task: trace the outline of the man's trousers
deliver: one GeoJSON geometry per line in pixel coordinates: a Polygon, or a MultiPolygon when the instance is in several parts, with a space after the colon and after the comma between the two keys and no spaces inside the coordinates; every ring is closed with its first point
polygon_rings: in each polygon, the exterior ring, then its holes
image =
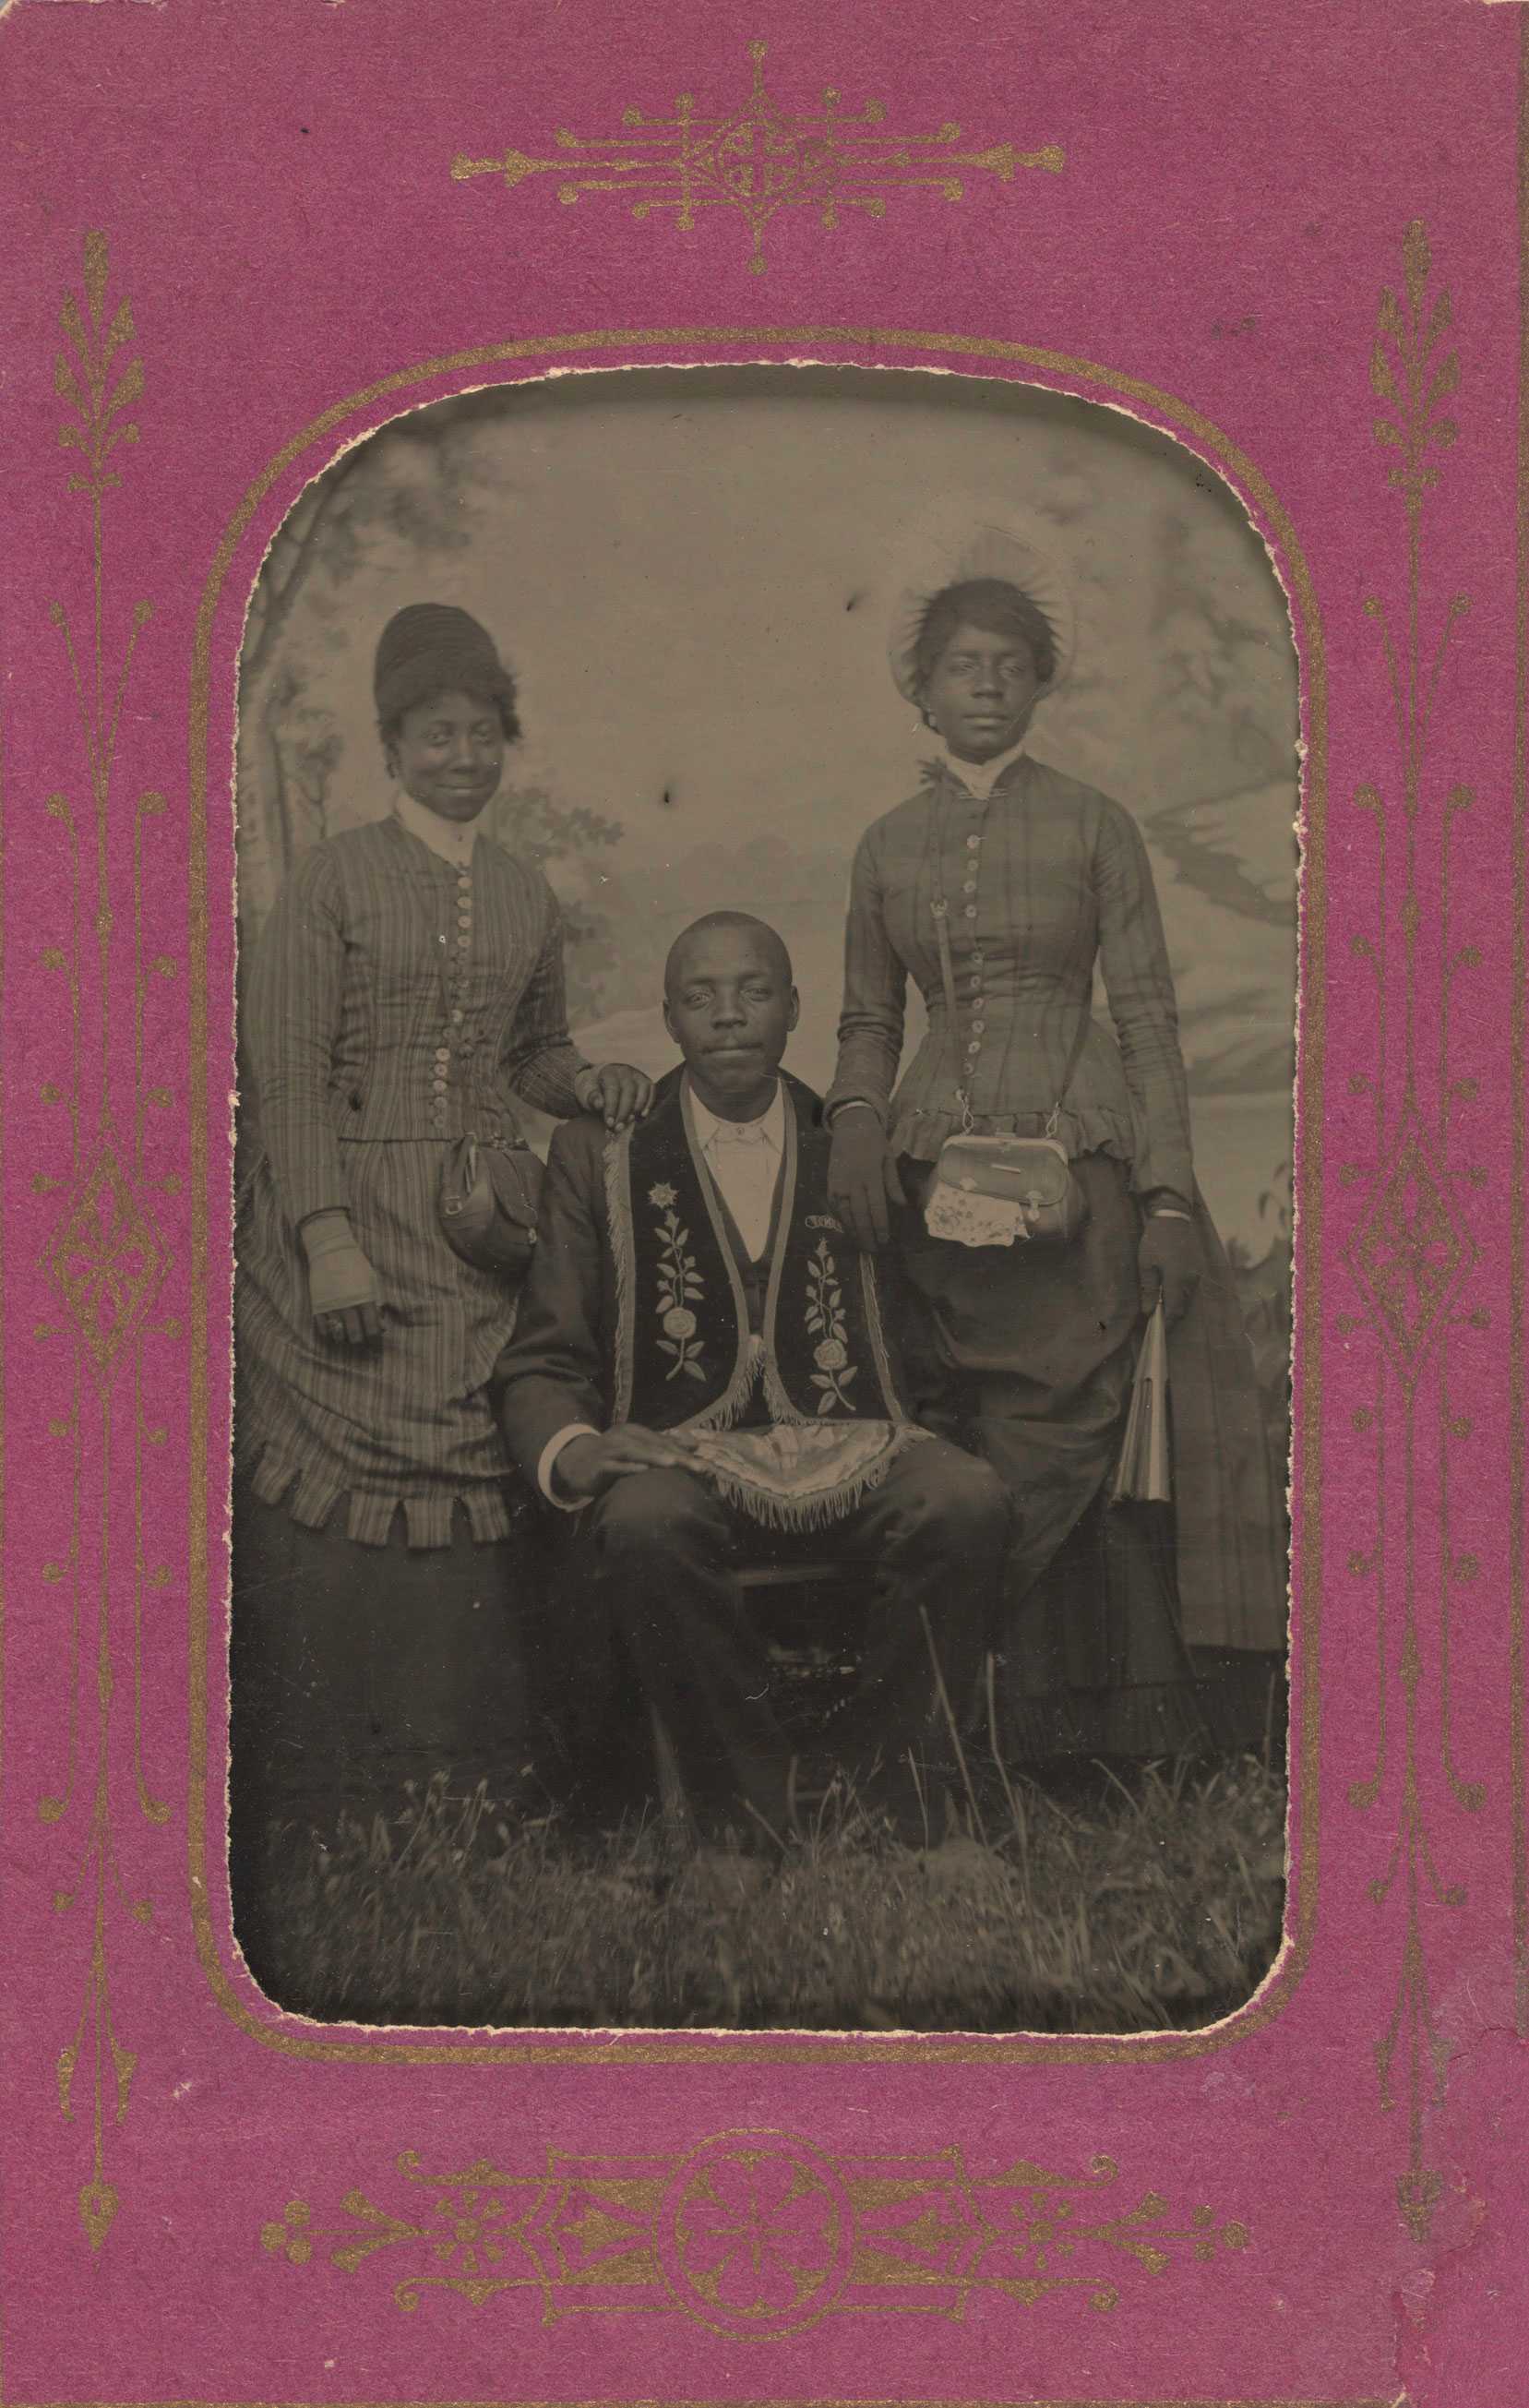
{"type": "Polygon", "coordinates": [[[987,1465],[944,1440],[927,1439],[905,1448],[878,1484],[835,1526],[796,1538],[764,1529],[690,1470],[662,1469],[622,1476],[588,1510],[580,1560],[605,1627],[616,1634],[644,1699],[657,1709],[702,1829],[764,1822],[781,1828],[793,1748],[774,1708],[769,1647],[737,1570],[750,1564],[827,1558],[866,1568],[870,1596],[858,1681],[846,1713],[834,1724],[833,1755],[868,1801],[891,1813],[907,1837],[926,1827],[931,1781],[946,1782],[955,1767],[951,1722],[969,1698],[993,1632],[997,1586],[1009,1534],[1010,1507],[1001,1482],[987,1465]]]}

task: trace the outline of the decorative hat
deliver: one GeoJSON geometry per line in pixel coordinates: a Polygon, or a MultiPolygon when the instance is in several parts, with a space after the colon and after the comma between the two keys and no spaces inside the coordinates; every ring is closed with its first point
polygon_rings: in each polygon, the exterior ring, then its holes
{"type": "Polygon", "coordinates": [[[460,691],[498,703],[513,724],[516,686],[486,629],[468,612],[451,604],[422,603],[403,608],[387,624],[378,643],[374,674],[374,693],[379,719],[385,724],[442,692],[460,691]]]}
{"type": "Polygon", "coordinates": [[[938,595],[951,586],[979,580],[996,580],[1014,585],[1046,618],[1054,638],[1055,667],[1040,693],[1052,693],[1071,672],[1076,646],[1076,615],[1070,584],[1060,567],[1010,509],[970,498],[944,501],[910,529],[895,589],[888,638],[889,663],[899,692],[910,702],[920,703],[917,649],[928,609],[938,595]]]}

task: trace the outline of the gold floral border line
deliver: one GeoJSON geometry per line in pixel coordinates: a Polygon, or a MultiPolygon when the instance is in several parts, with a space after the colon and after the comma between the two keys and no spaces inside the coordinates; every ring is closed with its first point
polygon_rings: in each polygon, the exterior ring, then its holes
{"type": "Polygon", "coordinates": [[[1372,967],[1376,999],[1375,1071],[1350,1083],[1371,1099],[1374,1164],[1344,1166],[1344,1182],[1368,1184],[1369,1200],[1347,1253],[1363,1310],[1338,1317],[1341,1333],[1365,1327],[1375,1340],[1373,1403],[1354,1415],[1356,1433],[1373,1434],[1376,1504],[1373,1540],[1350,1556],[1350,1573],[1374,1589],[1376,1641],[1376,1741],[1372,1772],[1350,1788],[1350,1804],[1367,1813],[1386,1799],[1397,1815],[1369,1896],[1377,1910],[1400,1911],[1400,1934],[1391,2012],[1374,2050],[1383,2107],[1405,2103],[1407,2158],[1395,2186],[1399,2209],[1415,2240],[1427,2238],[1442,2176],[1426,2162],[1425,2123],[1442,2100],[1449,2060],[1436,2018],[1433,1966],[1444,1922],[1466,1904],[1466,1890],[1440,1871],[1438,1808],[1479,1813],[1487,1789],[1461,1770],[1453,1725],[1451,1625],[1457,1597],[1478,1578],[1478,1559],[1457,1548],[1452,1521],[1459,1454],[1473,1433],[1472,1416],[1455,1403],[1458,1355],[1492,1319],[1467,1294],[1479,1257],[1465,1206],[1489,1175],[1479,1163],[1460,1160],[1457,1112],[1479,1082],[1456,1072],[1453,1043],[1457,987],[1480,963],[1478,948],[1453,939],[1450,871],[1457,824],[1475,798],[1465,785],[1438,793],[1428,773],[1428,745],[1467,595],[1454,595],[1428,625],[1422,568],[1425,509],[1457,430],[1448,406],[1461,380],[1449,290],[1435,285],[1427,229],[1416,220],[1403,237],[1400,286],[1382,288],[1370,363],[1375,440],[1390,457],[1387,483],[1402,499],[1406,531],[1401,606],[1370,595],[1364,609],[1379,635],[1397,738],[1395,777],[1361,785],[1353,799],[1376,823],[1379,901],[1373,936],[1355,935],[1351,951],[1372,967]],[[1418,854],[1424,829],[1437,836],[1436,934],[1442,986],[1433,1026],[1420,1028],[1416,957],[1424,928],[1418,854]],[[1436,1672],[1439,1791],[1431,1803],[1424,1781],[1420,1698],[1428,1670],[1436,1672]],[[1419,1526],[1419,1474],[1428,1468],[1437,1486],[1433,1541],[1419,1526]],[[1423,1633],[1423,1602],[1435,1608],[1431,1650],[1423,1633]],[[1400,837],[1400,896],[1389,853],[1400,837]],[[1398,937],[1400,1012],[1392,1011],[1398,937]]]}
{"type": "Polygon", "coordinates": [[[385,2206],[356,2187],[327,2215],[294,2199],[263,2226],[263,2248],[293,2266],[389,2272],[394,2308],[413,2315],[436,2292],[478,2307],[515,2292],[537,2297],[544,2326],[579,2315],[681,2315],[726,2339],[765,2341],[794,2337],[833,2315],[902,2312],[961,2320],[974,2297],[995,2297],[1027,2307],[1065,2292],[1098,2315],[1121,2305],[1121,2284],[1247,2248],[1248,2228],[1202,2205],[1176,2213],[1159,2192],[1122,2201],[1116,2163],[1098,2156],[1081,2174],[1062,2173],[1021,2158],[987,2176],[973,2174],[958,2148],[922,2156],[829,2156],[793,2133],[736,2131],[718,2135],[684,2155],[572,2156],[551,2150],[540,2170],[507,2172],[482,2157],[459,2171],[431,2174],[412,2151],[396,2160],[406,2195],[385,2206]]]}
{"type": "MultiPolygon", "coordinates": [[[[68,937],[41,948],[41,967],[64,981],[67,1075],[44,1082],[38,1100],[65,1117],[51,1169],[34,1173],[33,1190],[62,1195],[63,1206],[41,1260],[62,1316],[35,1326],[34,1341],[69,1356],[46,1429],[61,1449],[62,1538],[42,1579],[69,1592],[65,1724],[60,1776],[36,1805],[40,1821],[64,1833],[69,1866],[52,1898],[61,1916],[84,1909],[89,1926],[77,2014],[55,2061],[61,2114],[89,2128],[89,2171],[77,2194],[81,2227],[95,2249],[107,2239],[120,2201],[107,2164],[109,2135],[127,2116],[137,2057],[121,2033],[113,2009],[112,1965],[117,1926],[152,1921],[150,1899],[129,1894],[120,1851],[114,1718],[130,1700],[133,1799],[144,1823],[164,1825],[170,1809],[149,1791],[143,1763],[143,1624],[146,1591],[169,1584],[169,1567],[147,1560],[145,1450],[165,1444],[167,1426],[148,1418],[144,1341],[153,1335],[179,1336],[178,1324],[149,1320],[169,1263],[148,1201],[150,1187],[179,1188],[179,1177],[150,1178],[144,1156],[148,1101],[168,1106],[168,1090],[141,1091],[146,963],[142,884],[143,825],[164,811],[157,793],[137,796],[133,825],[133,1095],[124,1115],[114,1109],[123,1054],[112,1019],[118,920],[110,859],[119,732],[139,640],[153,613],[146,600],[132,604],[121,639],[114,638],[105,532],[106,501],[121,486],[123,453],[139,437],[134,411],[145,386],[130,302],[110,303],[107,240],[96,231],[83,237],[82,293],[65,292],[52,382],[63,411],[57,440],[73,460],[66,490],[87,503],[90,530],[89,600],[81,612],[55,600],[49,616],[64,647],[82,749],[83,808],[64,789],[49,796],[46,811],[64,831],[68,937]],[[131,1674],[125,1687],[118,1632],[122,1604],[131,1596],[131,1674]],[[123,1478],[131,1477],[133,1508],[123,1532],[123,1478]]],[[[160,955],[152,973],[171,977],[177,964],[160,955]]]]}
{"type": "MultiPolygon", "coordinates": [[[[1308,1961],[1316,1918],[1320,1843],[1319,1726],[1322,1553],[1320,1333],[1323,1215],[1322,1134],[1326,1024],[1326,653],[1317,594],[1294,525],[1261,469],[1207,418],[1156,386],[1095,363],[1019,343],[889,328],[812,325],[595,330],[471,348],[393,372],[334,403],[290,439],[250,485],[221,538],[200,598],[193,646],[189,722],[190,845],[189,903],[192,1241],[190,1334],[189,1650],[191,1705],[187,1830],[191,1914],[198,1956],[219,2006],[250,2038],[293,2059],[375,2065],[842,2065],[855,2063],[1150,2063],[1212,2053],[1266,2027],[1292,1997],[1308,1961]],[[330,2036],[322,2026],[253,2005],[224,1965],[209,1905],[210,1885],[224,1883],[222,1816],[207,1817],[209,1646],[213,1618],[209,1509],[215,1498],[221,1525],[228,1481],[226,1453],[210,1457],[209,1253],[211,1228],[207,1007],[209,728],[214,631],[233,562],[275,490],[295,466],[316,475],[339,439],[382,423],[381,404],[417,405],[505,368],[648,352],[654,366],[736,365],[739,351],[761,366],[843,364],[823,355],[844,353],[978,362],[1029,372],[1028,380],[1126,403],[1221,472],[1257,514],[1279,551],[1294,604],[1305,675],[1301,997],[1294,1188],[1300,1225],[1294,1290],[1294,1362],[1299,1382],[1293,1470],[1301,1641],[1293,1668],[1292,1759],[1299,1840],[1285,1946],[1274,1972],[1245,2009],[1206,2030],[1122,2037],[726,2034],[708,2039],[649,2033],[506,2031],[487,2040],[330,2036]]],[[[218,1227],[226,1243],[228,1186],[220,1171],[218,1227]]],[[[219,1067],[220,1127],[227,1081],[219,1067]]]]}
{"type": "Polygon", "coordinates": [[[886,215],[888,195],[922,192],[954,204],[966,195],[961,170],[978,170],[1010,184],[1018,168],[1062,173],[1065,155],[1055,144],[1022,152],[1010,142],[964,150],[961,125],[948,121],[931,135],[885,130],[883,105],[874,100],[849,111],[837,89],[825,89],[816,108],[793,112],[782,108],[765,87],[766,44],[757,39],[750,44],[751,88],[744,105],[730,113],[699,111],[690,92],[676,96],[669,117],[650,118],[635,106],[623,110],[620,133],[586,137],[560,129],[552,139],[556,156],[539,159],[512,147],[496,160],[456,156],[450,170],[455,182],[497,175],[510,191],[540,174],[559,176],[558,199],[566,208],[592,194],[627,198],[636,222],[669,216],[677,232],[692,234],[702,212],[720,208],[742,217],[750,236],[750,273],[764,273],[766,232],[782,211],[810,211],[825,229],[834,230],[852,212],[879,221],[886,215]]]}

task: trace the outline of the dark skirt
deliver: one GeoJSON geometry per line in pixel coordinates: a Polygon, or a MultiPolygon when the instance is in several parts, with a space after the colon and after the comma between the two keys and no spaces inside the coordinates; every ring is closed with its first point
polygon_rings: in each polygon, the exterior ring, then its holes
{"type": "Polygon", "coordinates": [[[1075,1754],[1143,1756],[1262,1742],[1270,1722],[1270,1681],[1278,1682],[1284,1578],[1281,1532],[1271,1500],[1256,1530],[1236,1527],[1250,1497],[1273,1499],[1262,1430],[1249,1404],[1252,1374],[1226,1260],[1201,1208],[1202,1292],[1171,1341],[1170,1391],[1174,1412],[1174,1507],[1109,1504],[1140,1333],[1137,1261],[1141,1222],[1123,1164],[1095,1154],[1073,1165],[1090,1203],[1087,1226],[1067,1248],[969,1248],[930,1237],[915,1210],[899,1215],[900,1254],[911,1291],[907,1353],[911,1407],[920,1419],[984,1455],[1003,1476],[1018,1510],[995,1650],[1000,1744],[1025,1762],[1075,1754]],[[1236,1431],[1248,1441],[1235,1461],[1219,1459],[1204,1436],[1236,1431]],[[1237,1652],[1235,1674],[1200,1652],[1207,1644],[1237,1652]],[[1186,1574],[1201,1626],[1185,1612],[1186,1574]],[[1189,1393],[1220,1383],[1221,1397],[1189,1393]]]}
{"type": "Polygon", "coordinates": [[[527,1549],[521,1537],[477,1543],[459,1507],[449,1546],[409,1549],[400,1525],[385,1546],[361,1544],[345,1536],[343,1499],[321,1530],[298,1526],[283,1508],[261,1502],[241,1477],[235,1484],[231,1632],[231,1863],[236,1930],[257,1973],[264,1934],[291,1868],[316,1844],[329,1844],[342,1818],[393,1817],[441,1775],[453,1794],[469,1794],[480,1780],[501,1800],[520,1784],[530,1734],[522,1622],[527,1589],[527,1549]]]}

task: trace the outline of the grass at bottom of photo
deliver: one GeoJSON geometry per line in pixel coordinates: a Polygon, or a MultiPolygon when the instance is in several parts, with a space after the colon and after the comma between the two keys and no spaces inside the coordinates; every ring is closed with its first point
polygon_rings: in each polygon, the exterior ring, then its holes
{"type": "Polygon", "coordinates": [[[907,1849],[870,1819],[850,1791],[832,1790],[802,1838],[759,1856],[701,1850],[662,1815],[597,1838],[579,1838],[555,1815],[506,1817],[481,1789],[462,1799],[440,1778],[393,1820],[349,1821],[331,1843],[291,1850],[269,1901],[263,1986],[279,2004],[320,2018],[431,2025],[1119,2032],[1202,2027],[1245,2002],[1279,1947],[1284,1892],[1284,1782],[1255,1755],[1207,1766],[1080,1767],[1061,1792],[1008,1782],[994,1817],[976,1810],[932,1849],[907,1849]]]}

